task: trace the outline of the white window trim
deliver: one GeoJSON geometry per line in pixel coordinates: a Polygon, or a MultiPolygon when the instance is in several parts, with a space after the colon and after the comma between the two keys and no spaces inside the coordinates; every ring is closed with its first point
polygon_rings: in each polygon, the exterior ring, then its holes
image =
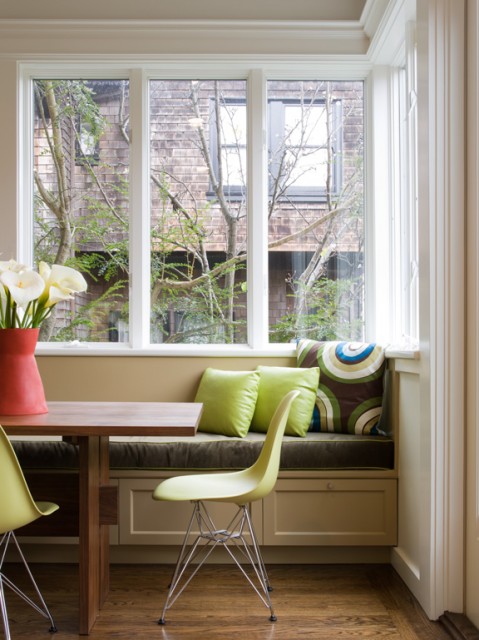
{"type": "Polygon", "coordinates": [[[419,277],[418,272],[419,266],[418,243],[418,199],[417,122],[417,54],[416,29],[414,23],[410,22],[406,25],[406,76],[405,97],[407,101],[405,119],[405,129],[406,141],[405,160],[407,171],[405,202],[406,214],[402,233],[405,243],[405,251],[404,262],[406,266],[404,274],[403,289],[405,298],[402,305],[404,312],[402,335],[413,344],[417,345],[419,337],[419,277]]]}
{"type": "Polygon", "coordinates": [[[140,69],[134,69],[129,73],[130,87],[130,235],[130,261],[135,267],[130,276],[129,307],[130,311],[129,324],[130,349],[142,351],[149,346],[150,286],[150,252],[144,250],[149,244],[149,229],[150,173],[149,146],[145,143],[148,139],[148,122],[149,106],[147,81],[145,72],[140,69]]]}
{"type": "MultiPolygon", "coordinates": [[[[292,356],[295,351],[295,344],[267,344],[267,252],[267,224],[260,216],[249,215],[251,249],[248,278],[248,345],[149,345],[149,254],[141,248],[147,244],[149,206],[148,135],[146,114],[148,110],[148,82],[150,78],[201,78],[246,79],[248,83],[248,97],[251,107],[248,111],[248,141],[251,151],[248,166],[248,208],[252,211],[265,208],[268,193],[265,157],[267,153],[266,134],[266,85],[268,80],[316,78],[358,80],[364,81],[368,115],[365,124],[365,175],[366,291],[365,310],[366,338],[388,345],[395,337],[388,330],[392,325],[392,306],[376,295],[375,291],[390,290],[392,267],[390,260],[391,225],[388,218],[378,217],[378,211],[390,211],[390,190],[383,187],[391,184],[390,141],[388,135],[390,125],[391,101],[387,89],[388,67],[373,67],[368,63],[346,66],[343,59],[337,66],[330,60],[322,62],[302,60],[286,65],[282,59],[275,62],[270,59],[252,65],[236,57],[235,61],[185,60],[175,64],[166,59],[155,64],[137,61],[130,67],[123,63],[105,62],[100,66],[87,60],[61,64],[47,60],[43,62],[23,62],[19,65],[21,81],[20,108],[23,115],[22,130],[27,133],[20,142],[21,175],[31,175],[31,111],[29,107],[31,78],[90,77],[128,78],[132,87],[131,122],[132,133],[130,178],[131,238],[130,250],[132,263],[137,265],[130,284],[130,343],[39,343],[39,354],[127,355],[269,356],[292,356]],[[386,171],[378,181],[378,170],[386,171]],[[382,113],[380,126],[377,118],[382,113]]],[[[32,228],[30,216],[32,197],[32,184],[21,187],[19,249],[18,258],[27,261],[32,254],[32,228]]]]}

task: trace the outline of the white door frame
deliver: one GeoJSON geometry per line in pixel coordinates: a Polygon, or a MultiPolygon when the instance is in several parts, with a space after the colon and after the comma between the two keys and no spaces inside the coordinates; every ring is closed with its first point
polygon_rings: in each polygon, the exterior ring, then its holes
{"type": "Polygon", "coordinates": [[[425,445],[422,455],[426,479],[430,468],[430,489],[422,489],[426,498],[429,492],[429,506],[424,502],[423,528],[423,563],[421,581],[426,590],[422,604],[429,616],[435,619],[445,611],[464,612],[464,513],[465,372],[465,157],[465,88],[464,83],[465,61],[465,0],[418,0],[418,76],[419,158],[420,313],[421,359],[424,363],[421,375],[421,428],[427,430],[422,441],[425,445]]]}

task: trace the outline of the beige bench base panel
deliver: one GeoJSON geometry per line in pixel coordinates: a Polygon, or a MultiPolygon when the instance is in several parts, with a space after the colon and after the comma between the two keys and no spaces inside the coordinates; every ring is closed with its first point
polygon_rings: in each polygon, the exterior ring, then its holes
{"type": "MultiPolygon", "coordinates": [[[[268,546],[391,546],[397,544],[397,480],[393,478],[370,479],[280,478],[271,494],[264,499],[252,504],[253,520],[259,543],[268,546]]],[[[191,505],[187,503],[154,503],[151,495],[160,478],[119,478],[119,545],[180,545],[191,513],[191,505]]],[[[233,514],[232,505],[214,504],[211,510],[216,525],[220,528],[226,526],[233,514]]]]}

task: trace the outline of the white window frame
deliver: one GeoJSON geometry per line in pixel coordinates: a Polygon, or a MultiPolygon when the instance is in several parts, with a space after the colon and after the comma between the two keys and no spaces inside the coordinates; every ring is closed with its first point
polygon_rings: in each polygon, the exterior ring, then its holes
{"type": "Polygon", "coordinates": [[[411,22],[406,25],[405,58],[405,79],[402,100],[404,104],[403,135],[404,192],[404,201],[401,233],[402,265],[401,273],[402,279],[401,285],[402,296],[401,307],[402,313],[400,334],[403,343],[413,348],[418,348],[419,338],[419,293],[418,214],[418,177],[417,156],[418,152],[417,111],[417,49],[415,24],[411,22]]]}
{"type": "MultiPolygon", "coordinates": [[[[150,204],[148,118],[148,83],[150,79],[212,79],[246,79],[248,84],[248,211],[266,210],[268,191],[267,168],[267,80],[298,79],[360,80],[365,82],[365,110],[369,114],[365,121],[365,227],[366,266],[365,333],[367,341],[373,339],[386,344],[393,339],[387,332],[378,332],[378,326],[391,327],[391,316],[385,317],[383,304],[378,304],[374,294],[377,284],[378,247],[384,248],[383,227],[374,220],[378,210],[378,183],[374,178],[378,165],[384,166],[384,157],[389,157],[388,149],[371,148],[371,113],[390,113],[390,102],[384,103],[384,95],[377,89],[383,86],[384,78],[374,73],[370,62],[351,64],[303,60],[288,64],[270,59],[252,64],[248,61],[218,63],[211,60],[200,61],[196,59],[173,63],[168,60],[152,63],[135,62],[132,66],[109,61],[100,65],[87,61],[70,63],[44,62],[20,62],[20,105],[23,134],[19,149],[21,176],[32,176],[32,130],[31,87],[33,78],[97,78],[130,79],[130,117],[131,129],[130,168],[130,253],[133,266],[130,285],[130,343],[40,343],[37,351],[42,354],[151,355],[244,355],[260,356],[277,355],[292,356],[296,347],[291,344],[268,344],[267,269],[267,216],[249,215],[248,324],[248,343],[244,345],[155,345],[149,343],[149,208],[150,204]]],[[[33,186],[26,179],[19,190],[22,232],[19,244],[19,260],[31,262],[33,233],[31,215],[33,186]]],[[[379,269],[384,282],[390,281],[391,268],[379,269]]],[[[386,224],[388,238],[391,232],[386,224]]]]}
{"type": "Polygon", "coordinates": [[[417,160],[417,97],[415,24],[409,21],[406,25],[406,37],[398,57],[397,63],[390,68],[389,90],[391,95],[390,155],[391,159],[391,249],[391,307],[393,312],[391,316],[393,349],[400,351],[417,351],[419,341],[418,209],[417,202],[418,192],[417,177],[418,173],[417,160]]]}

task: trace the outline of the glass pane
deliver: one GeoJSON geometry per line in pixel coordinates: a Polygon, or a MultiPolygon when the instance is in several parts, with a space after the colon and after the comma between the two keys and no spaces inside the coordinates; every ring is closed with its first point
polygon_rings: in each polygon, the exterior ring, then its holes
{"type": "Polygon", "coordinates": [[[269,242],[273,247],[269,252],[269,342],[291,342],[302,336],[320,340],[350,339],[359,340],[363,338],[364,295],[363,258],[364,247],[363,122],[363,83],[357,82],[306,81],[269,81],[268,86],[269,134],[269,242]]]}
{"type": "Polygon", "coordinates": [[[221,125],[221,131],[224,144],[230,145],[235,144],[239,146],[246,146],[246,105],[237,105],[230,103],[221,105],[220,111],[221,125]]]}
{"type": "Polygon", "coordinates": [[[326,122],[326,110],[324,105],[310,103],[293,106],[286,104],[284,105],[285,137],[287,144],[298,146],[312,145],[319,146],[325,146],[327,141],[326,122]]]}
{"type": "Polygon", "coordinates": [[[151,240],[151,342],[207,344],[245,343],[246,336],[246,81],[155,80],[150,83],[151,240]]]}
{"type": "Polygon", "coordinates": [[[128,306],[129,272],[128,260],[129,154],[128,109],[129,83],[122,80],[34,80],[34,260],[37,265],[40,261],[70,266],[83,273],[88,283],[87,292],[57,304],[50,318],[42,325],[40,339],[55,341],[79,340],[97,342],[128,341],[128,306]]]}
{"type": "Polygon", "coordinates": [[[222,158],[224,171],[224,175],[226,178],[226,185],[244,185],[246,182],[246,148],[234,147],[222,147],[222,158]]]}
{"type": "Polygon", "coordinates": [[[291,184],[295,187],[308,187],[308,186],[321,188],[326,182],[327,178],[328,162],[327,150],[322,148],[311,148],[300,147],[292,149],[287,147],[284,155],[285,163],[291,167],[288,173],[291,184]]]}

